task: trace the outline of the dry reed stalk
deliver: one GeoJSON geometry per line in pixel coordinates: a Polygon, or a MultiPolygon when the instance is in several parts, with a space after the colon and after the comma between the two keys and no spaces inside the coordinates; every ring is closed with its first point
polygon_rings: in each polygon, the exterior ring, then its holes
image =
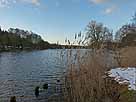
{"type": "Polygon", "coordinates": [[[113,86],[111,85],[115,82],[114,81],[110,81],[104,78],[103,79],[103,74],[104,76],[106,69],[107,71],[107,66],[104,60],[105,60],[104,56],[103,55],[103,51],[99,50],[98,52],[94,52],[88,56],[87,56],[85,61],[83,63],[80,54],[79,54],[77,58],[78,58],[78,66],[72,63],[68,63],[70,64],[69,68],[65,82],[65,91],[66,101],[69,102],[107,102],[105,101],[112,102],[118,102],[119,98],[118,88],[115,88],[116,84],[115,87],[113,84],[113,86]],[[114,95],[113,94],[114,92],[114,95]],[[113,98],[114,97],[114,100],[113,98]]]}

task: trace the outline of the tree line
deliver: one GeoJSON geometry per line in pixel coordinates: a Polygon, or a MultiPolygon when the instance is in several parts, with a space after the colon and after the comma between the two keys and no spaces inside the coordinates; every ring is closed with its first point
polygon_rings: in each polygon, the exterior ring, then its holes
{"type": "Polygon", "coordinates": [[[11,28],[7,30],[9,31],[5,31],[0,28],[0,51],[5,50],[12,50],[17,49],[21,50],[26,49],[44,49],[49,48],[50,44],[46,41],[43,40],[40,35],[36,34],[32,32],[27,31],[16,28],[17,29],[11,28]]]}

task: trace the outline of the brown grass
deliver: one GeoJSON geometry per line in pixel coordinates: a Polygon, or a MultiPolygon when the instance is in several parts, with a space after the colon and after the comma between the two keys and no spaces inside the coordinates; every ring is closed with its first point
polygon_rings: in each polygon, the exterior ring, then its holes
{"type": "Polygon", "coordinates": [[[107,70],[106,63],[104,63],[105,59],[103,57],[103,53],[101,52],[96,52],[88,57],[87,57],[86,61],[82,62],[82,61],[77,63],[79,64],[78,68],[74,68],[77,66],[75,64],[71,64],[70,69],[68,72],[66,79],[66,84],[65,82],[66,88],[65,92],[66,91],[67,92],[66,95],[67,102],[105,102],[105,100],[109,101],[110,102],[115,102],[116,99],[116,101],[117,102],[118,98],[119,100],[118,88],[113,87],[107,88],[111,85],[108,84],[111,84],[112,86],[113,81],[108,81],[107,79],[103,78],[104,76],[105,71],[107,70]],[[114,91],[114,95],[112,95],[111,90],[114,91]],[[112,98],[113,97],[115,98],[112,98]]]}
{"type": "MultiPolygon", "coordinates": [[[[131,100],[132,97],[127,98],[123,98],[126,97],[123,93],[127,92],[128,90],[126,85],[120,85],[111,78],[107,77],[106,73],[104,73],[108,70],[109,70],[108,62],[107,61],[109,60],[107,55],[104,54],[108,53],[103,50],[100,50],[98,51],[93,52],[93,54],[88,54],[87,57],[83,57],[86,59],[84,60],[82,60],[82,58],[79,53],[78,55],[77,53],[78,65],[74,64],[69,61],[68,62],[69,67],[68,70],[65,81],[65,96],[66,102],[135,102],[131,100]]],[[[122,59],[122,57],[121,58],[121,60],[119,59],[121,65],[124,66],[128,66],[133,65],[133,67],[136,63],[134,62],[136,62],[135,54],[132,49],[135,49],[136,51],[136,48],[124,48],[124,49],[117,50],[121,52],[119,55],[114,54],[118,57],[116,58],[120,58],[119,56],[121,56],[127,59],[122,59]]],[[[114,59],[112,58],[111,57],[111,61],[114,59]]],[[[113,65],[109,67],[113,67],[114,65],[113,65]]],[[[115,66],[119,66],[120,65],[115,65],[115,66]]],[[[115,59],[113,60],[117,60],[118,59],[115,59]]],[[[113,62],[114,63],[116,61],[113,61],[113,62]]],[[[127,96],[129,96],[128,93],[127,96]]]]}
{"type": "Polygon", "coordinates": [[[129,66],[132,67],[136,66],[136,47],[128,47],[120,49],[121,56],[123,56],[121,61],[121,65],[127,67],[129,66]]]}

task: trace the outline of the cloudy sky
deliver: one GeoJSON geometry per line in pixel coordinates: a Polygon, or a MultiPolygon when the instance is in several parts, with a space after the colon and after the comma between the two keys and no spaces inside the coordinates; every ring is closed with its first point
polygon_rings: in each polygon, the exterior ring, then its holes
{"type": "Polygon", "coordinates": [[[62,43],[64,43],[65,38],[72,39],[70,38],[74,37],[74,33],[81,31],[85,31],[84,30],[89,21],[94,20],[104,23],[107,26],[115,31],[122,25],[128,23],[136,10],[136,0],[0,0],[0,25],[3,29],[7,29],[11,27],[19,28],[23,29],[30,30],[39,34],[46,40],[50,42],[57,42],[58,40],[62,43]]]}

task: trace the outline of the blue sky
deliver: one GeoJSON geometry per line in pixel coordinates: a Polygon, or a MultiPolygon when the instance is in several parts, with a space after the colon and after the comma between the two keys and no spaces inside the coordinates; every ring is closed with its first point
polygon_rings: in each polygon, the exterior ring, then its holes
{"type": "Polygon", "coordinates": [[[55,43],[58,41],[63,44],[65,39],[66,38],[70,39],[74,38],[74,34],[80,31],[84,31],[86,26],[87,25],[89,21],[94,20],[101,22],[106,26],[115,31],[122,25],[127,23],[130,22],[131,17],[134,13],[136,10],[136,0],[0,0],[0,25],[3,29],[7,29],[11,27],[24,29],[27,30],[31,30],[39,34],[46,40],[50,42],[55,43]]]}

